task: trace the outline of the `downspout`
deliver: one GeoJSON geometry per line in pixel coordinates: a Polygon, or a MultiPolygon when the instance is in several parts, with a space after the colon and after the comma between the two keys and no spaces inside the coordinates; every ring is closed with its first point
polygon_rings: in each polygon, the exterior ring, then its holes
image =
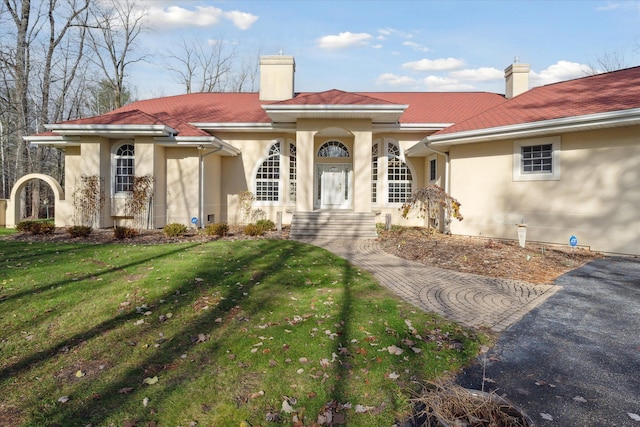
{"type": "Polygon", "coordinates": [[[427,138],[424,138],[419,142],[423,143],[425,148],[430,151],[437,154],[443,155],[445,158],[445,177],[444,175],[445,182],[444,189],[447,194],[450,194],[450,157],[448,152],[444,152],[431,148],[428,144],[427,138]]]}
{"type": "MultiPolygon", "coordinates": [[[[214,150],[204,154],[205,146],[200,144],[197,148],[199,152],[199,169],[200,174],[199,179],[199,191],[200,189],[199,206],[200,228],[204,228],[204,158],[210,155],[218,152],[222,150],[223,148],[222,144],[218,144],[218,145],[214,150]]],[[[215,142],[215,136],[214,139],[215,142]]]]}
{"type": "MultiPolygon", "coordinates": [[[[446,194],[450,195],[450,157],[448,152],[443,152],[429,147],[428,143],[427,138],[421,139],[421,141],[426,149],[434,153],[445,156],[445,174],[444,178],[445,182],[444,189],[446,194]]],[[[442,230],[445,234],[451,234],[449,225],[446,219],[448,216],[447,210],[448,209],[444,208],[444,215],[445,219],[444,222],[444,226],[442,230]]]]}

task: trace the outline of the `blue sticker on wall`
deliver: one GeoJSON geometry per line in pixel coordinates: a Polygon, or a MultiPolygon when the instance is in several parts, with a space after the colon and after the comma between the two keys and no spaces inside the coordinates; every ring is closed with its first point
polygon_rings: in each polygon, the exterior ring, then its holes
{"type": "Polygon", "coordinates": [[[191,223],[195,225],[196,224],[198,223],[198,218],[194,217],[191,219],[191,223]]]}
{"type": "Polygon", "coordinates": [[[578,242],[578,240],[576,236],[574,235],[572,235],[569,240],[569,242],[570,246],[574,247],[577,246],[578,242]]]}

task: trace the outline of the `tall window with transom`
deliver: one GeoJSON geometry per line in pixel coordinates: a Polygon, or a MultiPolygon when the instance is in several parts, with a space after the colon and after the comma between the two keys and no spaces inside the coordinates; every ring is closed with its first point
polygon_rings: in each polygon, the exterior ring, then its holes
{"type": "Polygon", "coordinates": [[[133,184],[135,173],[135,149],[133,144],[124,144],[117,149],[115,155],[115,165],[114,188],[114,193],[120,193],[131,192],[133,189],[133,184]]]}
{"type": "Polygon", "coordinates": [[[389,142],[387,154],[388,202],[391,203],[403,203],[410,199],[412,195],[412,182],[413,180],[411,172],[407,164],[401,159],[399,147],[395,143],[389,142]]]}

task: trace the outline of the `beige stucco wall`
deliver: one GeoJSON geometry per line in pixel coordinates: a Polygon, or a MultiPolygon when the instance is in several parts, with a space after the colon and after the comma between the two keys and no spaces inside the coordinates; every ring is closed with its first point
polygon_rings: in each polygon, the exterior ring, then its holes
{"type": "Polygon", "coordinates": [[[167,198],[167,223],[181,223],[187,225],[191,225],[191,218],[199,216],[199,158],[196,148],[167,148],[165,151],[167,176],[166,180],[167,198]]]}
{"type": "MultiPolygon", "coordinates": [[[[298,121],[296,133],[215,133],[219,138],[242,150],[238,157],[223,157],[221,162],[222,172],[221,194],[228,199],[222,205],[221,220],[234,224],[240,220],[237,196],[242,191],[254,191],[254,178],[258,167],[264,159],[270,146],[276,141],[286,142],[282,149],[288,154],[288,142],[295,142],[297,154],[297,202],[255,202],[254,207],[265,212],[267,217],[275,221],[278,212],[282,213],[284,224],[290,223],[292,214],[295,210],[308,211],[314,209],[314,165],[319,162],[326,163],[351,163],[354,171],[353,176],[352,208],[356,211],[374,211],[380,214],[378,221],[384,223],[384,214],[392,214],[393,223],[407,225],[422,225],[425,221],[412,214],[410,219],[402,219],[398,204],[389,205],[384,199],[374,207],[370,203],[371,185],[371,147],[374,140],[385,138],[393,139],[400,147],[403,152],[424,138],[424,134],[402,134],[386,133],[374,134],[369,120],[329,120],[307,119],[298,121]],[[315,158],[320,145],[330,140],[337,140],[345,144],[352,154],[352,158],[344,159],[315,158]],[[347,132],[344,136],[323,135],[330,128],[340,128],[347,132]]],[[[419,157],[405,159],[413,174],[415,188],[425,185],[424,159],[419,157]]],[[[283,179],[288,180],[288,171],[282,171],[283,179]]],[[[439,167],[444,168],[444,163],[439,161],[439,167]]]]}
{"type": "Polygon", "coordinates": [[[65,156],[65,172],[64,191],[66,196],[64,201],[60,201],[55,207],[55,218],[56,226],[62,227],[74,225],[73,216],[74,212],[73,203],[73,194],[75,190],[76,183],[81,174],[80,169],[80,161],[81,148],[78,146],[70,146],[65,148],[64,152],[65,156]]]}
{"type": "Polygon", "coordinates": [[[7,200],[3,199],[0,199],[0,227],[6,227],[7,223],[6,218],[7,204],[7,200]]]}
{"type": "Polygon", "coordinates": [[[560,155],[561,169],[560,179],[556,181],[512,181],[514,140],[456,146],[450,147],[451,163],[451,194],[462,203],[463,222],[454,221],[452,231],[457,234],[512,238],[517,239],[516,223],[523,221],[527,224],[527,240],[567,244],[571,235],[576,235],[579,244],[597,251],[617,253],[640,253],[640,141],[640,126],[624,128],[562,134],[560,155]]]}

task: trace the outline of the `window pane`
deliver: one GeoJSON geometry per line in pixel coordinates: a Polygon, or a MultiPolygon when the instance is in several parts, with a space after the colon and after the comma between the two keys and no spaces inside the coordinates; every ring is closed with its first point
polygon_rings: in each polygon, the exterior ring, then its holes
{"type": "Polygon", "coordinates": [[[115,159],[115,166],[114,189],[115,193],[124,192],[129,192],[133,190],[133,184],[135,173],[135,149],[133,144],[126,144],[119,147],[116,152],[115,159]]]}
{"type": "Polygon", "coordinates": [[[552,164],[552,144],[543,144],[545,145],[527,146],[522,148],[522,171],[525,173],[552,173],[553,169],[552,164]]]}

